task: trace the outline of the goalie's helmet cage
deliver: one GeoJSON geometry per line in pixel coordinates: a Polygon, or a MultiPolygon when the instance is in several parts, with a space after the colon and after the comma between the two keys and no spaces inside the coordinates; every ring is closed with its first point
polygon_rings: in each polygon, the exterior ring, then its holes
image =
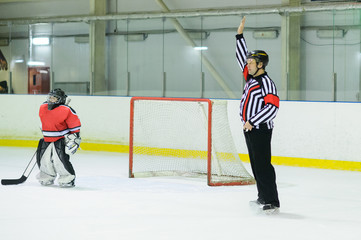
{"type": "Polygon", "coordinates": [[[65,104],[67,96],[64,91],[59,88],[57,88],[52,90],[48,93],[47,103],[51,105],[56,105],[65,104]],[[50,101],[50,98],[53,97],[57,98],[57,101],[54,102],[50,101]]]}

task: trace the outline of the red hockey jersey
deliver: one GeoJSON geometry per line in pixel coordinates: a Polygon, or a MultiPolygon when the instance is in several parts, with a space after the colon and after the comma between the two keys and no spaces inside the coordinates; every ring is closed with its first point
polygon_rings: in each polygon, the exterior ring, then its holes
{"type": "Polygon", "coordinates": [[[65,105],[61,105],[51,110],[48,110],[48,105],[49,104],[45,103],[40,106],[39,115],[42,125],[42,131],[44,138],[44,142],[54,142],[64,137],[65,134],[71,133],[80,132],[81,123],[77,115],[74,110],[70,107],[65,105]]]}

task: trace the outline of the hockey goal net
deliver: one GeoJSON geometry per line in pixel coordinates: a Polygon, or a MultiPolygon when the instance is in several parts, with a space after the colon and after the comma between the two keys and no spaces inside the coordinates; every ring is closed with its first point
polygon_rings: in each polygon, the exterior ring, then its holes
{"type": "Polygon", "coordinates": [[[223,100],[212,101],[208,99],[138,97],[132,97],[130,105],[130,128],[129,151],[129,177],[170,176],[206,176],[208,185],[212,186],[227,185],[242,185],[255,183],[253,177],[248,173],[238,155],[236,149],[230,129],[227,110],[227,101],[223,100]]]}

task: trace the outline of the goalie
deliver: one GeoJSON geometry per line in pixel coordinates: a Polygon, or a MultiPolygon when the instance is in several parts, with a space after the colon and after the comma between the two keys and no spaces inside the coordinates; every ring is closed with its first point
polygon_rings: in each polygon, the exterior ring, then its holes
{"type": "Polygon", "coordinates": [[[54,184],[54,180],[58,177],[58,183],[60,187],[71,187],[75,186],[75,172],[70,160],[70,155],[73,155],[79,147],[81,141],[80,132],[81,123],[75,111],[66,104],[67,95],[60,89],[58,88],[53,90],[48,94],[47,101],[40,106],[39,115],[41,122],[42,133],[44,137],[39,141],[37,152],[37,163],[40,170],[39,174],[37,176],[38,181],[45,186],[54,184]]]}

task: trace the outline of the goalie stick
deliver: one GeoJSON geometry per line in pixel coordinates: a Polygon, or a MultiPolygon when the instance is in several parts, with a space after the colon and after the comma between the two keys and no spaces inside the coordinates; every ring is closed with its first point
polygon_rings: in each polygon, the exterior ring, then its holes
{"type": "Polygon", "coordinates": [[[21,177],[17,179],[2,179],[1,182],[2,185],[15,185],[20,184],[25,182],[31,173],[36,164],[36,159],[35,154],[36,156],[37,150],[32,157],[30,161],[24,171],[21,177]]]}

